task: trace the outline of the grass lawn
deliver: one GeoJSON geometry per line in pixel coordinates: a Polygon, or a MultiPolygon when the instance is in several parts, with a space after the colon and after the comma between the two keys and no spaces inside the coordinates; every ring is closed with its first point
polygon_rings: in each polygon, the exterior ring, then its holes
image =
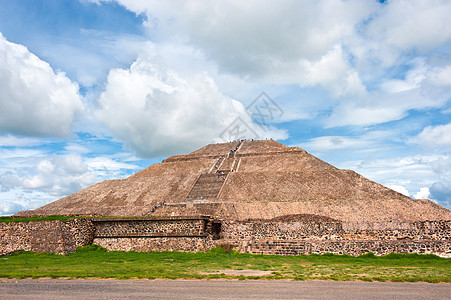
{"type": "Polygon", "coordinates": [[[21,218],[6,216],[0,217],[0,223],[19,222],[26,222],[45,221],[53,221],[57,220],[64,221],[71,219],[80,218],[82,217],[67,216],[53,215],[45,217],[31,217],[21,218]]]}
{"type": "Polygon", "coordinates": [[[107,252],[104,248],[94,245],[78,248],[77,253],[71,253],[64,256],[55,254],[39,253],[20,251],[10,255],[0,256],[0,278],[39,278],[43,277],[60,278],[111,278],[122,279],[145,278],[153,279],[158,278],[174,279],[181,278],[226,278],[249,279],[338,280],[391,281],[398,281],[451,282],[451,260],[432,255],[404,254],[391,254],[380,257],[368,254],[357,257],[327,254],[323,255],[297,256],[284,256],[241,254],[234,252],[227,253],[221,248],[217,248],[204,253],[166,252],[107,252]],[[238,275],[241,270],[246,270],[246,274],[252,274],[252,270],[268,271],[265,275],[253,276],[238,275]]]}

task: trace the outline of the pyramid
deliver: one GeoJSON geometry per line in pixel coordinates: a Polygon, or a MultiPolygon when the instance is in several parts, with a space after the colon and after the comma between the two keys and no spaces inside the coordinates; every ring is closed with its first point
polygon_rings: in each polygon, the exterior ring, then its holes
{"type": "Polygon", "coordinates": [[[222,219],[238,220],[283,218],[284,216],[309,215],[348,222],[368,222],[446,220],[451,220],[451,211],[427,199],[417,200],[406,196],[370,180],[350,170],[339,169],[317,158],[299,147],[289,147],[272,140],[262,140],[250,141],[244,140],[227,143],[210,144],[189,154],[172,156],[125,179],[104,181],[32,211],[19,212],[17,216],[40,215],[131,216],[193,216],[206,215],[222,219]]]}

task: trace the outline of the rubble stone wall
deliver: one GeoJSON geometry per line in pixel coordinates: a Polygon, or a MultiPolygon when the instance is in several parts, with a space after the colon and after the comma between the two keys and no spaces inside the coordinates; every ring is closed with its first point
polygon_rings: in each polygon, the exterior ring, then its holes
{"type": "Polygon", "coordinates": [[[259,254],[289,255],[330,253],[356,255],[372,252],[378,255],[384,255],[392,252],[401,253],[431,253],[451,258],[451,221],[397,222],[373,223],[346,223],[330,221],[324,222],[276,222],[254,221],[243,222],[235,221],[225,221],[222,225],[221,239],[226,243],[234,244],[240,252],[259,254]]]}
{"type": "Polygon", "coordinates": [[[401,222],[365,223],[350,223],[335,221],[318,222],[298,221],[293,222],[267,221],[224,221],[221,229],[221,237],[225,239],[236,240],[256,239],[299,240],[307,239],[324,240],[358,240],[360,239],[367,240],[451,240],[451,221],[435,221],[401,222]]]}
{"type": "Polygon", "coordinates": [[[346,254],[355,256],[371,252],[377,255],[385,255],[393,252],[398,253],[410,253],[433,254],[439,255],[445,257],[451,257],[451,243],[447,241],[426,240],[420,241],[416,241],[370,240],[279,240],[247,240],[237,244],[239,250],[242,252],[257,254],[285,255],[318,254],[328,253],[341,254],[346,254]]]}
{"type": "Polygon", "coordinates": [[[160,237],[156,238],[148,237],[134,237],[130,238],[94,238],[93,243],[103,247],[111,251],[134,251],[138,252],[159,251],[175,251],[192,252],[205,251],[215,247],[216,243],[211,238],[193,237],[160,237]]]}
{"type": "Polygon", "coordinates": [[[95,237],[98,238],[121,237],[155,237],[178,236],[182,237],[187,236],[202,236],[206,235],[207,225],[207,220],[200,218],[185,218],[181,219],[140,219],[104,220],[100,219],[94,220],[95,228],[95,237]]]}
{"type": "Polygon", "coordinates": [[[77,219],[65,221],[51,221],[8,223],[0,223],[0,254],[6,254],[14,251],[23,250],[42,252],[50,252],[63,254],[74,251],[78,247],[93,243],[111,250],[130,251],[204,251],[222,244],[234,244],[240,252],[285,255],[293,255],[331,252],[341,254],[358,255],[369,252],[381,255],[392,252],[403,253],[432,253],[451,258],[451,221],[400,222],[372,223],[344,223],[337,221],[294,221],[290,222],[278,221],[222,221],[219,237],[215,231],[219,231],[217,221],[204,217],[174,217],[167,218],[77,219]]]}
{"type": "Polygon", "coordinates": [[[71,219],[73,220],[61,221],[20,222],[0,223],[0,255],[2,255],[21,250],[39,252],[49,252],[61,254],[65,254],[69,252],[74,252],[78,247],[93,243],[94,227],[91,221],[84,219],[71,219]]]}
{"type": "Polygon", "coordinates": [[[106,219],[94,219],[95,229],[96,227],[93,243],[106,248],[110,251],[135,251],[139,252],[154,251],[183,251],[190,252],[205,251],[214,247],[215,244],[212,239],[211,224],[209,218],[199,217],[195,218],[183,217],[176,217],[172,218],[153,218],[119,219],[115,218],[110,220],[106,219]]]}

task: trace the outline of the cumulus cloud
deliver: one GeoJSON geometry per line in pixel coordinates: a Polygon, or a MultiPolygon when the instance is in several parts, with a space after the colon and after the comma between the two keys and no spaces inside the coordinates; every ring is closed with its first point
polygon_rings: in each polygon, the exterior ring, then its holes
{"type": "Polygon", "coordinates": [[[409,193],[407,189],[403,186],[399,185],[388,185],[387,187],[391,189],[404,195],[409,197],[409,193]]]}
{"type": "Polygon", "coordinates": [[[448,26],[449,16],[451,12],[451,3],[445,0],[417,1],[404,1],[390,1],[386,4],[380,6],[368,26],[367,33],[372,40],[379,41],[375,45],[377,49],[372,49],[374,52],[378,50],[378,57],[381,62],[391,62],[399,56],[404,51],[408,49],[414,49],[422,53],[443,45],[451,41],[451,28],[448,26]]]}
{"type": "MultiPolygon", "coordinates": [[[[404,118],[413,109],[425,109],[442,107],[449,98],[449,68],[445,67],[449,62],[435,64],[427,59],[430,52],[447,45],[451,39],[451,31],[447,23],[451,5],[448,1],[390,1],[385,3],[357,1],[325,0],[321,1],[239,1],[222,1],[209,5],[197,0],[176,2],[115,0],[126,8],[138,14],[147,14],[145,25],[160,47],[170,44],[179,49],[185,47],[186,51],[203,54],[206,61],[215,63],[219,74],[225,73],[254,82],[305,87],[322,86],[339,102],[331,107],[331,118],[327,122],[328,127],[351,125],[361,126],[377,124],[404,118]],[[409,61],[411,52],[423,53],[425,58],[409,61]],[[406,70],[406,74],[386,74],[390,68],[406,70]],[[407,11],[410,18],[404,18],[407,11]]],[[[300,112],[297,118],[303,118],[305,114],[300,112]]],[[[94,0],[98,4],[106,1],[94,0]]],[[[325,99],[323,105],[330,105],[325,99]]]]}
{"type": "Polygon", "coordinates": [[[448,102],[450,94],[451,88],[446,77],[448,74],[448,68],[431,66],[426,63],[425,59],[413,59],[408,65],[410,69],[404,74],[404,78],[399,78],[381,79],[381,83],[378,90],[369,93],[360,99],[355,97],[342,100],[334,109],[327,123],[328,127],[342,126],[347,125],[372,125],[401,119],[408,115],[410,110],[420,110],[443,107],[448,102]]]}
{"type": "Polygon", "coordinates": [[[433,166],[446,159],[447,155],[418,154],[412,155],[393,157],[383,159],[375,157],[369,157],[365,160],[348,161],[340,164],[339,168],[352,169],[370,179],[401,192],[402,188],[398,190],[396,186],[400,186],[404,188],[408,191],[418,191],[412,196],[415,198],[428,198],[437,200],[440,205],[441,204],[449,208],[451,203],[442,202],[438,201],[439,199],[443,199],[443,195],[436,193],[434,197],[431,187],[434,183],[445,181],[441,178],[448,178],[451,173],[451,169],[441,169],[441,173],[437,173],[433,166]]]}
{"type": "Polygon", "coordinates": [[[21,204],[13,202],[10,202],[6,203],[0,203],[0,216],[5,216],[12,215],[20,211],[25,210],[25,209],[21,204]]]}
{"type": "Polygon", "coordinates": [[[363,126],[379,124],[395,120],[399,120],[407,116],[410,110],[421,110],[442,107],[448,100],[444,98],[432,98],[424,94],[420,88],[414,88],[394,93],[373,92],[372,94],[368,94],[365,99],[360,100],[355,98],[344,100],[335,107],[330,117],[326,122],[326,127],[333,127],[351,125],[363,126]]]}
{"type": "Polygon", "coordinates": [[[335,151],[340,149],[359,148],[367,147],[371,145],[372,141],[365,138],[354,138],[343,136],[323,136],[317,137],[311,139],[307,142],[301,146],[310,151],[335,151]]]}
{"type": "Polygon", "coordinates": [[[34,146],[38,146],[42,144],[44,144],[43,143],[42,139],[34,138],[23,137],[19,137],[9,134],[7,135],[0,136],[0,147],[13,147],[34,146]]]}
{"type": "Polygon", "coordinates": [[[220,141],[221,133],[239,117],[249,128],[249,134],[256,133],[261,137],[286,138],[286,133],[270,128],[262,128],[253,123],[242,104],[221,93],[211,78],[205,74],[198,74],[188,79],[181,79],[177,73],[167,67],[160,57],[155,55],[150,44],[128,70],[120,69],[111,70],[105,90],[99,97],[100,108],[97,112],[98,118],[107,125],[115,137],[125,142],[126,147],[142,157],[156,157],[170,154],[187,152],[213,141],[220,141]]]}
{"type": "Polygon", "coordinates": [[[82,48],[77,40],[76,44],[71,40],[64,39],[64,41],[47,40],[41,41],[45,48],[52,48],[51,52],[48,49],[45,53],[47,59],[67,73],[69,77],[75,80],[83,87],[93,87],[103,83],[107,76],[110,68],[131,63],[145,43],[144,38],[133,35],[125,34],[119,34],[106,31],[92,30],[83,29],[80,31],[83,44],[82,48]]]}
{"type": "Polygon", "coordinates": [[[48,159],[40,160],[35,167],[35,175],[23,179],[22,183],[22,187],[26,189],[36,189],[47,193],[52,196],[62,196],[72,193],[100,181],[94,171],[88,169],[88,167],[80,155],[73,154],[69,154],[67,155],[55,155],[48,159]]]}
{"type": "MultiPolygon", "coordinates": [[[[73,153],[71,154],[53,155],[47,158],[35,158],[35,162],[34,166],[28,166],[26,170],[22,169],[6,168],[9,170],[0,174],[0,191],[5,192],[13,190],[21,190],[25,193],[33,191],[44,193],[49,197],[61,197],[77,191],[96,183],[105,178],[120,178],[132,171],[139,169],[141,168],[134,164],[121,162],[107,157],[97,158],[85,158],[78,154],[73,153]]],[[[32,164],[30,159],[27,164],[32,164]]]]}
{"type": "Polygon", "coordinates": [[[451,123],[445,125],[431,126],[424,128],[422,132],[417,136],[418,141],[426,145],[437,146],[442,146],[447,147],[451,146],[451,123]]]}
{"type": "Polygon", "coordinates": [[[20,185],[21,183],[20,179],[12,172],[11,171],[7,171],[0,175],[0,190],[4,192],[14,188],[20,185]]]}
{"type": "Polygon", "coordinates": [[[431,167],[434,172],[438,174],[442,174],[451,173],[451,155],[444,155],[432,163],[431,167]]]}
{"type": "Polygon", "coordinates": [[[437,182],[433,184],[432,185],[429,189],[431,197],[431,198],[435,200],[440,204],[444,206],[449,207],[451,206],[451,183],[448,181],[440,181],[442,182],[437,182]]]}
{"type": "Polygon", "coordinates": [[[421,187],[419,191],[413,196],[416,199],[428,199],[430,195],[430,192],[428,187],[421,187]]]}
{"type": "Polygon", "coordinates": [[[78,85],[67,78],[63,72],[54,72],[50,65],[28,51],[26,47],[7,41],[0,33],[0,133],[8,133],[29,136],[38,136],[61,137],[69,135],[72,131],[72,125],[75,115],[83,110],[82,102],[78,90],[78,85]]]}
{"type": "Polygon", "coordinates": [[[146,25],[152,35],[157,36],[160,43],[174,42],[188,44],[203,52],[207,59],[215,62],[220,72],[227,72],[243,77],[281,84],[296,84],[302,86],[320,85],[328,90],[335,96],[358,94],[365,90],[358,73],[353,68],[343,50],[343,42],[355,32],[355,26],[368,17],[377,7],[377,3],[364,3],[360,1],[306,1],[302,2],[286,0],[276,3],[272,1],[220,1],[207,6],[201,1],[168,2],[150,1],[137,1],[117,0],[126,8],[137,13],[145,13],[147,17],[146,25]]]}

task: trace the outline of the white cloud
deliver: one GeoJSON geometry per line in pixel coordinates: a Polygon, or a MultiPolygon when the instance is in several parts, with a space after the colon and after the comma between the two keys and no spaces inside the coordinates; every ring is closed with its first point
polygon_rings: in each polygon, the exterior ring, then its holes
{"type": "Polygon", "coordinates": [[[85,154],[86,154],[92,151],[88,148],[82,145],[75,143],[68,143],[68,145],[63,148],[68,152],[72,153],[85,154]]]}
{"type": "Polygon", "coordinates": [[[0,33],[0,133],[8,133],[31,136],[50,136],[61,137],[69,135],[72,131],[72,123],[75,115],[84,109],[78,92],[78,85],[72,82],[61,72],[55,73],[49,65],[28,51],[24,46],[8,42],[0,33]]]}
{"type": "MultiPolygon", "coordinates": [[[[443,1],[392,1],[381,4],[377,2],[329,0],[317,1],[222,1],[206,6],[202,1],[164,2],[158,1],[116,0],[123,6],[138,14],[143,13],[148,16],[145,24],[158,48],[174,48],[187,52],[182,55],[186,61],[194,60],[203,66],[212,63],[216,65],[218,74],[213,75],[209,65],[209,75],[217,78],[225,73],[252,83],[279,85],[297,85],[301,87],[324,87],[337,101],[331,108],[332,114],[327,127],[351,125],[361,126],[377,124],[404,118],[413,108],[418,110],[442,107],[450,97],[448,89],[437,98],[437,86],[449,83],[448,69],[441,63],[434,67],[427,53],[445,45],[451,40],[451,31],[447,23],[451,10],[450,2],[443,1]],[[403,79],[398,74],[387,74],[391,68],[406,71],[403,79]],[[412,59],[411,52],[419,51],[425,56],[412,59]]],[[[305,118],[305,112],[298,112],[296,118],[305,118]]],[[[324,107],[331,104],[326,98],[322,102],[324,107]]]]}
{"type": "Polygon", "coordinates": [[[433,183],[429,189],[431,198],[435,200],[440,204],[445,206],[449,208],[451,205],[451,182],[448,180],[441,180],[441,181],[433,183]]]}
{"type": "MultiPolygon", "coordinates": [[[[449,198],[450,185],[447,179],[451,177],[451,165],[448,163],[449,155],[427,154],[418,154],[416,155],[410,155],[380,159],[369,157],[365,160],[348,161],[338,164],[338,168],[351,169],[370,179],[396,190],[396,186],[401,186],[408,191],[418,191],[412,196],[415,198],[427,198],[436,200],[440,204],[450,209],[451,202],[449,198]]],[[[402,188],[397,191],[401,192],[402,188]]]]}
{"type": "Polygon", "coordinates": [[[406,196],[409,196],[409,194],[408,190],[404,187],[400,185],[388,185],[387,187],[402,194],[406,196]]]}
{"type": "Polygon", "coordinates": [[[383,153],[388,150],[393,150],[391,143],[399,141],[399,135],[402,131],[398,129],[391,129],[389,130],[366,130],[359,134],[354,134],[351,136],[342,135],[328,136],[321,136],[312,138],[303,143],[296,145],[317,156],[330,161],[342,161],[349,158],[354,159],[365,157],[369,158],[370,157],[375,158],[379,153],[383,153]]]}
{"type": "Polygon", "coordinates": [[[451,12],[451,3],[446,0],[415,1],[407,0],[401,0],[399,1],[389,1],[386,5],[382,5],[380,9],[369,26],[368,32],[370,37],[381,42],[380,45],[384,45],[384,47],[395,47],[401,51],[408,49],[414,48],[423,53],[434,48],[445,44],[451,40],[451,29],[448,25],[451,12]]]}
{"type": "MultiPolygon", "coordinates": [[[[56,197],[61,197],[77,191],[96,183],[103,179],[120,178],[129,174],[129,171],[140,169],[140,167],[130,163],[126,163],[107,158],[85,158],[77,154],[65,154],[61,155],[53,155],[48,158],[43,158],[37,157],[27,160],[27,168],[15,168],[12,166],[6,166],[5,171],[0,173],[0,189],[4,192],[16,190],[17,195],[22,195],[32,192],[37,192],[47,196],[46,200],[56,197]],[[34,167],[31,163],[35,160],[34,167]]],[[[24,159],[17,156],[16,160],[24,159]]]]}
{"type": "Polygon", "coordinates": [[[25,209],[21,204],[13,202],[8,202],[10,203],[0,203],[0,216],[3,216],[12,215],[16,213],[25,209]]]}
{"type": "Polygon", "coordinates": [[[433,171],[438,174],[442,174],[451,173],[451,155],[443,155],[432,164],[432,166],[431,166],[433,171]]]}
{"type": "Polygon", "coordinates": [[[140,167],[136,165],[128,163],[121,162],[107,157],[96,157],[94,158],[90,158],[86,159],[86,162],[89,168],[92,169],[99,171],[103,170],[114,171],[118,171],[123,169],[132,170],[136,170],[140,169],[140,167]]]}
{"type": "Polygon", "coordinates": [[[401,119],[408,115],[409,110],[422,110],[443,107],[448,101],[451,94],[451,85],[447,76],[451,76],[451,70],[448,66],[442,67],[436,67],[426,64],[425,59],[415,59],[409,62],[410,69],[405,74],[403,79],[391,79],[383,80],[380,85],[380,90],[373,91],[360,98],[349,98],[340,102],[334,109],[327,123],[328,127],[351,125],[372,125],[401,119]]]}
{"type": "Polygon", "coordinates": [[[45,142],[41,139],[35,138],[27,138],[19,137],[10,134],[6,135],[0,136],[0,147],[19,147],[30,146],[28,147],[41,145],[45,142]]]}
{"type": "Polygon", "coordinates": [[[99,98],[100,108],[97,112],[98,117],[107,125],[116,138],[125,142],[126,147],[144,157],[152,157],[165,156],[171,153],[180,153],[187,152],[218,139],[221,133],[239,116],[254,130],[264,137],[265,135],[275,138],[286,138],[286,133],[268,128],[266,132],[253,123],[241,103],[230,98],[220,92],[211,78],[204,74],[197,74],[185,80],[165,65],[161,58],[155,55],[150,44],[148,48],[144,51],[128,70],[120,69],[111,70],[105,90],[99,98]]]}
{"type": "Polygon", "coordinates": [[[427,75],[428,68],[424,60],[425,59],[420,59],[416,58],[410,62],[411,69],[407,71],[403,79],[392,79],[384,80],[381,85],[382,91],[389,93],[387,94],[392,94],[410,90],[414,89],[420,86],[420,85],[427,75]]]}
{"type": "Polygon", "coordinates": [[[430,83],[434,84],[436,86],[451,86],[451,65],[447,65],[449,66],[441,67],[436,67],[430,70],[428,74],[429,79],[430,83]]]}
{"type": "Polygon", "coordinates": [[[45,54],[45,58],[59,68],[65,70],[68,76],[79,83],[82,87],[93,87],[103,83],[107,76],[110,68],[130,64],[135,58],[145,43],[145,39],[136,35],[124,34],[119,34],[106,31],[80,29],[82,42],[84,47],[80,47],[80,42],[65,39],[61,40],[45,40],[41,41],[39,46],[45,54]]]}
{"type": "Polygon", "coordinates": [[[17,188],[11,190],[0,193],[0,215],[11,215],[23,210],[34,209],[46,204],[55,199],[47,194],[33,190],[29,190],[25,192],[21,189],[17,188]]]}
{"type": "Polygon", "coordinates": [[[441,146],[446,147],[451,146],[451,123],[444,125],[433,126],[429,126],[423,129],[423,130],[417,137],[419,143],[423,143],[427,146],[441,146]]]}
{"type": "Polygon", "coordinates": [[[365,138],[354,138],[343,136],[323,136],[319,137],[313,138],[307,142],[302,144],[302,148],[308,149],[308,151],[321,151],[319,152],[328,151],[334,151],[339,149],[360,148],[369,146],[372,142],[365,138]]]}
{"type": "Polygon", "coordinates": [[[25,177],[22,182],[23,189],[37,189],[45,192],[53,196],[63,196],[76,191],[100,181],[95,173],[87,167],[81,156],[74,154],[69,154],[67,155],[54,155],[49,159],[45,159],[38,162],[35,168],[36,175],[25,177]]]}
{"type": "Polygon", "coordinates": [[[401,119],[408,115],[408,110],[421,110],[441,107],[447,102],[447,98],[433,98],[425,95],[420,88],[415,88],[393,93],[374,92],[361,99],[352,98],[344,100],[335,107],[329,119],[326,123],[326,127],[331,127],[351,125],[364,126],[369,125],[373,125],[401,119]]]}
{"type": "Polygon", "coordinates": [[[339,1],[335,0],[319,1],[280,1],[276,3],[272,1],[221,1],[207,5],[201,1],[166,2],[156,1],[136,1],[118,0],[123,6],[136,13],[146,13],[148,18],[146,24],[152,36],[156,36],[160,44],[167,43],[189,44],[203,52],[206,58],[216,63],[220,72],[227,72],[243,77],[247,77],[272,83],[285,84],[297,84],[301,86],[311,86],[320,85],[327,89],[335,96],[360,93],[365,90],[358,73],[354,71],[342,50],[342,42],[355,33],[355,26],[369,16],[377,7],[376,3],[364,3],[360,1],[339,1]]]}
{"type": "Polygon", "coordinates": [[[428,199],[430,195],[430,192],[428,187],[421,187],[419,191],[413,196],[416,199],[428,199]]]}

